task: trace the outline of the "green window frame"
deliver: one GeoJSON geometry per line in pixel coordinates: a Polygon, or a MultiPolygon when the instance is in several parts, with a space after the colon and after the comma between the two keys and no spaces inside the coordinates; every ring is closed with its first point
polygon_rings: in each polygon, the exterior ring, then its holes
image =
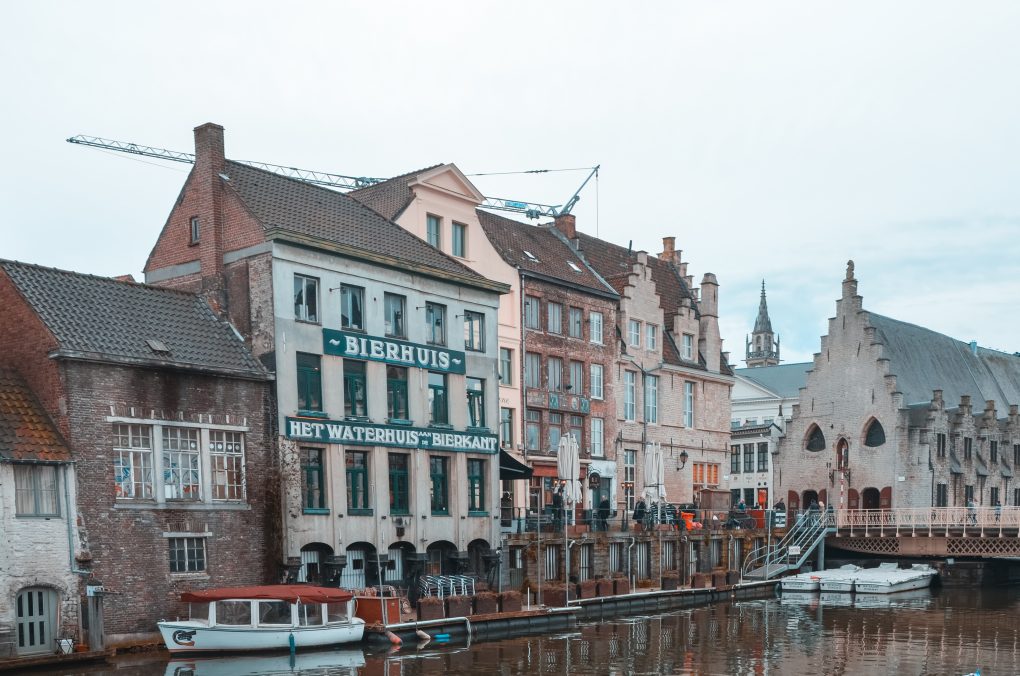
{"type": "Polygon", "coordinates": [[[430,476],[430,498],[431,514],[436,515],[449,515],[449,458],[442,456],[429,456],[430,476]]]}
{"type": "Polygon", "coordinates": [[[468,416],[468,423],[469,427],[478,428],[484,428],[486,424],[485,413],[485,398],[484,393],[485,381],[482,379],[467,377],[466,381],[468,416]]]}
{"type": "Polygon", "coordinates": [[[387,413],[389,421],[409,422],[408,395],[408,369],[404,367],[387,366],[387,413]]]}
{"type": "Polygon", "coordinates": [[[347,506],[349,514],[371,514],[369,498],[369,467],[368,452],[362,451],[346,451],[345,457],[347,488],[347,506]]]}
{"type": "Polygon", "coordinates": [[[302,413],[322,413],[321,357],[318,355],[298,352],[296,356],[297,372],[297,388],[298,410],[302,413]]]}
{"type": "Polygon", "coordinates": [[[343,359],[344,408],[345,416],[353,418],[367,418],[368,414],[367,407],[367,389],[366,362],[359,360],[343,359]]]}
{"type": "Polygon", "coordinates": [[[318,448],[300,448],[302,478],[302,504],[304,513],[328,513],[326,501],[324,468],[323,459],[323,450],[318,448]]]}
{"type": "Polygon", "coordinates": [[[389,469],[390,515],[409,515],[409,455],[405,453],[388,453],[389,469]]]}
{"type": "Polygon", "coordinates": [[[470,515],[487,515],[488,511],[485,499],[486,494],[485,487],[485,477],[486,463],[484,459],[471,458],[467,458],[467,467],[468,505],[468,511],[470,515]]]}
{"type": "Polygon", "coordinates": [[[60,517],[59,487],[60,483],[58,466],[54,465],[26,464],[13,464],[15,484],[15,516],[60,517]]]}
{"type": "Polygon", "coordinates": [[[449,425],[449,408],[447,378],[446,374],[429,371],[428,380],[430,412],[430,424],[435,425],[449,425]]]}

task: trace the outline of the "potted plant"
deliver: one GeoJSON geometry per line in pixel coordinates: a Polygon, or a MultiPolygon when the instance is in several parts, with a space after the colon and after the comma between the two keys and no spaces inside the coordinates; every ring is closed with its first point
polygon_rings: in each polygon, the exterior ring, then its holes
{"type": "Polygon", "coordinates": [[[446,599],[447,609],[447,617],[464,617],[472,614],[472,597],[464,595],[451,596],[446,599]]]}
{"type": "Polygon", "coordinates": [[[675,570],[668,570],[663,572],[661,582],[661,590],[675,590],[679,588],[680,580],[679,571],[675,570]]]}
{"type": "Polygon", "coordinates": [[[474,612],[477,614],[488,614],[498,612],[498,605],[499,597],[496,593],[488,591],[478,592],[474,597],[474,612]]]}
{"type": "Polygon", "coordinates": [[[543,590],[543,602],[546,607],[562,607],[566,605],[567,599],[567,587],[561,583],[548,585],[543,590]]]}
{"type": "Polygon", "coordinates": [[[577,586],[577,598],[587,599],[596,597],[597,593],[597,580],[586,580],[581,582],[577,586]]]}
{"type": "Polygon", "coordinates": [[[501,612],[518,612],[522,610],[522,594],[518,591],[507,591],[499,594],[499,604],[501,612]]]}
{"type": "Polygon", "coordinates": [[[418,620],[428,620],[441,619],[445,617],[445,605],[443,599],[436,597],[429,596],[418,599],[418,620]]]}
{"type": "Polygon", "coordinates": [[[604,578],[598,580],[596,584],[596,594],[601,597],[610,596],[614,595],[614,585],[612,579],[604,578]]]}

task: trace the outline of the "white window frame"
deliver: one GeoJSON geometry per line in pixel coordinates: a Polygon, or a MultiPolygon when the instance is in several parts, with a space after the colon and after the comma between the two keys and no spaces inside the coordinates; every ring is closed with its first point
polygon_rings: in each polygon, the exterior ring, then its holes
{"type": "Polygon", "coordinates": [[[624,418],[627,422],[636,420],[636,373],[635,371],[624,370],[624,418]]]}
{"type": "Polygon", "coordinates": [[[547,320],[546,329],[548,333],[562,335],[563,331],[562,323],[563,319],[563,308],[562,304],[554,302],[547,302],[547,320]]]}
{"type": "Polygon", "coordinates": [[[589,341],[594,344],[602,345],[604,340],[603,329],[603,314],[600,312],[589,312],[589,341]]]}
{"type": "Polygon", "coordinates": [[[569,337],[581,339],[583,336],[583,309],[578,307],[568,306],[568,322],[567,333],[569,337]]]}
{"type": "Polygon", "coordinates": [[[641,322],[634,319],[628,319],[628,345],[632,347],[640,348],[641,344],[641,322]]]}
{"type": "Polygon", "coordinates": [[[590,442],[591,456],[598,458],[604,457],[604,419],[593,416],[590,420],[590,442]]]}
{"type": "Polygon", "coordinates": [[[426,219],[426,241],[435,248],[440,249],[442,244],[442,218],[432,214],[427,214],[426,219]],[[433,232],[433,224],[435,224],[435,228],[433,232]]]}
{"type": "Polygon", "coordinates": [[[294,288],[294,310],[295,320],[303,322],[316,323],[320,323],[319,279],[311,276],[299,273],[294,273],[294,286],[297,287],[300,283],[300,289],[294,288]],[[314,291],[313,296],[314,314],[309,309],[309,291],[310,287],[314,291]],[[298,306],[297,297],[300,290],[302,301],[298,306]]]}
{"type": "Polygon", "coordinates": [[[604,369],[602,364],[592,363],[590,366],[590,379],[589,377],[590,398],[598,400],[602,400],[604,396],[604,369]]]}
{"type": "Polygon", "coordinates": [[[246,476],[244,434],[221,430],[209,430],[209,452],[211,469],[209,482],[211,497],[214,502],[243,502],[246,498],[246,476]],[[239,481],[235,482],[230,479],[232,474],[239,476],[239,481]]]}
{"type": "Polygon", "coordinates": [[[467,258],[467,225],[457,222],[452,223],[451,249],[452,255],[456,257],[463,258],[467,258]]]}
{"type": "Polygon", "coordinates": [[[684,426],[690,428],[694,427],[694,383],[690,381],[684,381],[684,426]]]}
{"type": "Polygon", "coordinates": [[[658,423],[658,376],[646,375],[644,378],[644,414],[646,422],[654,424],[658,423]]]}
{"type": "Polygon", "coordinates": [[[647,350],[657,350],[657,326],[648,322],[645,327],[645,346],[647,350]]]}
{"type": "Polygon", "coordinates": [[[547,389],[550,391],[559,391],[563,389],[563,362],[562,358],[556,357],[547,357],[547,389]],[[555,364],[559,367],[554,369],[555,364]]]}
{"type": "Polygon", "coordinates": [[[532,329],[541,330],[541,305],[539,296],[526,295],[523,309],[524,319],[524,327],[528,329],[532,329]]]}
{"type": "Polygon", "coordinates": [[[541,357],[540,353],[530,352],[525,353],[525,387],[530,388],[541,388],[542,378],[541,357]]]}
{"type": "Polygon", "coordinates": [[[693,360],[693,334],[684,333],[682,334],[681,351],[681,358],[688,360],[693,360]]]}

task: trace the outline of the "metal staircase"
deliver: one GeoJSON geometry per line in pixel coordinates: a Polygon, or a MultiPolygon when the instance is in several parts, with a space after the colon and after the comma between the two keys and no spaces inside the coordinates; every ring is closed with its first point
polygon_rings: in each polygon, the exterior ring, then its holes
{"type": "Polygon", "coordinates": [[[802,515],[778,543],[774,543],[771,547],[759,547],[748,554],[742,567],[741,573],[743,580],[768,579],[800,567],[824,539],[836,533],[834,513],[830,512],[809,512],[802,515]]]}

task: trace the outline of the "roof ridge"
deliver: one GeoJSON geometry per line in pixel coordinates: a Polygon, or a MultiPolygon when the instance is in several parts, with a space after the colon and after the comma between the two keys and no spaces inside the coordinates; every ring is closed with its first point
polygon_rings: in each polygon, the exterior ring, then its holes
{"type": "Polygon", "coordinates": [[[390,183],[390,182],[406,178],[413,176],[417,176],[433,169],[450,164],[445,162],[441,162],[430,166],[408,172],[395,176],[390,177],[376,183],[352,190],[347,194],[351,194],[367,190],[390,183]]]}
{"type": "Polygon", "coordinates": [[[116,279],[112,277],[90,273],[82,272],[11,259],[0,258],[0,267],[12,265],[25,267],[79,277],[93,279],[118,285],[140,287],[164,293],[200,298],[199,294],[170,287],[165,287],[136,281],[116,279]]]}

